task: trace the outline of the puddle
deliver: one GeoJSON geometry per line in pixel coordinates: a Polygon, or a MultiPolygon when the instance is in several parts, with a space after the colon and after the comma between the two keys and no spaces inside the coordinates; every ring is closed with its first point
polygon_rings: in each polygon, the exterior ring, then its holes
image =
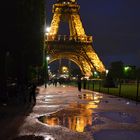
{"type": "Polygon", "coordinates": [[[77,96],[81,99],[86,100],[94,100],[94,96],[93,93],[82,93],[84,94],[80,94],[77,96]]]}
{"type": "Polygon", "coordinates": [[[83,100],[91,101],[95,101],[93,102],[99,103],[99,102],[102,97],[103,96],[93,93],[81,93],[83,94],[79,94],[78,97],[83,100]]]}
{"type": "Polygon", "coordinates": [[[61,110],[55,113],[54,113],[44,116],[39,117],[38,120],[44,123],[52,126],[56,126],[57,125],[66,127],[74,131],[81,132],[88,131],[93,128],[93,124],[99,122],[100,124],[99,120],[96,119],[95,121],[93,118],[93,110],[99,106],[92,101],[87,102],[89,103],[83,104],[75,103],[71,103],[68,108],[61,110]]]}
{"type": "Polygon", "coordinates": [[[117,122],[122,123],[136,123],[136,117],[133,116],[127,113],[123,112],[101,112],[97,114],[101,115],[99,116],[105,117],[117,122]]]}
{"type": "Polygon", "coordinates": [[[93,112],[95,108],[97,108],[100,101],[100,96],[97,95],[92,93],[85,93],[78,96],[82,99],[87,100],[86,102],[82,103],[73,103],[69,104],[69,107],[65,109],[59,111],[48,115],[39,117],[38,120],[41,121],[41,122],[51,126],[61,126],[66,127],[74,131],[80,132],[91,131],[92,131],[94,124],[96,124],[94,125],[105,123],[99,119],[101,118],[95,117],[93,112]]]}
{"type": "Polygon", "coordinates": [[[39,120],[40,121],[47,124],[52,126],[56,126],[57,125],[66,127],[74,131],[80,132],[84,132],[86,127],[92,126],[92,113],[93,111],[89,109],[84,110],[82,109],[77,108],[77,109],[72,108],[71,110],[70,108],[65,110],[61,110],[55,113],[51,114],[48,116],[42,116],[38,118],[39,120]]]}

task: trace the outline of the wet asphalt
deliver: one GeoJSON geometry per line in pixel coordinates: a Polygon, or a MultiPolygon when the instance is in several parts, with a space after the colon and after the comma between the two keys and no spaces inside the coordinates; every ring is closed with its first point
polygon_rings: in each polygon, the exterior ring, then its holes
{"type": "Polygon", "coordinates": [[[37,100],[36,104],[32,104],[30,108],[30,112],[20,115],[17,120],[17,126],[21,119],[23,120],[22,123],[19,123],[18,132],[15,136],[10,139],[13,140],[23,140],[21,139],[28,140],[67,140],[140,140],[140,104],[133,101],[110,95],[100,93],[82,89],[80,93],[76,87],[62,85],[57,87],[51,85],[46,88],[43,86],[38,87],[39,91],[36,98],[37,100]]]}

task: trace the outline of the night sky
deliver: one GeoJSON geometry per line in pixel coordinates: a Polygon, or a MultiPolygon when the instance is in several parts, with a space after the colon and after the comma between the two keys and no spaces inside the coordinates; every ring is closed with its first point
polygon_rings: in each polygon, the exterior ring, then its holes
{"type": "MultiPolygon", "coordinates": [[[[138,67],[140,67],[140,0],[78,0],[78,4],[80,5],[80,15],[86,34],[94,36],[95,39],[93,43],[94,44],[94,48],[100,58],[103,62],[106,67],[109,67],[109,64],[114,61],[121,61],[126,65],[134,65],[138,67]]],[[[47,2],[46,0],[47,10],[47,23],[49,26],[52,18],[52,14],[51,12],[52,8],[52,5],[57,1],[55,0],[48,0],[47,2]]]]}

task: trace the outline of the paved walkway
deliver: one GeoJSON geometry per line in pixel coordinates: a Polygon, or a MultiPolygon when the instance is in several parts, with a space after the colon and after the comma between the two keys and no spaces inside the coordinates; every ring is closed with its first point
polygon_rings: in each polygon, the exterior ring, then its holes
{"type": "Polygon", "coordinates": [[[43,85],[42,87],[39,87],[39,93],[37,96],[37,102],[35,106],[27,104],[21,109],[24,111],[18,110],[14,113],[21,112],[11,120],[7,119],[7,124],[5,117],[0,123],[1,126],[4,126],[3,133],[0,133],[0,138],[6,138],[1,140],[64,140],[140,140],[140,104],[136,104],[134,101],[128,100],[110,95],[104,94],[99,93],[86,90],[78,91],[76,87],[68,86],[60,86],[56,87],[50,86],[45,89],[43,85]],[[8,137],[5,136],[7,132],[8,137]]]}

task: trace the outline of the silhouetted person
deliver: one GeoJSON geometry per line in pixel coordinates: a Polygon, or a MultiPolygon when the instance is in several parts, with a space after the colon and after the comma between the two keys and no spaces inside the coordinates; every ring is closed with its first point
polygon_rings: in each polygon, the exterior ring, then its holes
{"type": "Polygon", "coordinates": [[[62,85],[64,81],[63,78],[59,78],[59,80],[58,80],[60,87],[62,85]]]}
{"type": "Polygon", "coordinates": [[[37,87],[35,83],[34,82],[31,86],[29,98],[29,102],[31,103],[33,98],[34,104],[36,104],[36,87],[37,87]]]}
{"type": "Polygon", "coordinates": [[[77,82],[78,86],[78,89],[81,93],[81,76],[79,74],[77,82]]]}
{"type": "Polygon", "coordinates": [[[56,79],[55,77],[54,82],[55,87],[57,87],[57,81],[58,83],[57,78],[56,79]]]}
{"type": "Polygon", "coordinates": [[[86,89],[87,79],[85,77],[83,80],[83,89],[86,89]]]}

